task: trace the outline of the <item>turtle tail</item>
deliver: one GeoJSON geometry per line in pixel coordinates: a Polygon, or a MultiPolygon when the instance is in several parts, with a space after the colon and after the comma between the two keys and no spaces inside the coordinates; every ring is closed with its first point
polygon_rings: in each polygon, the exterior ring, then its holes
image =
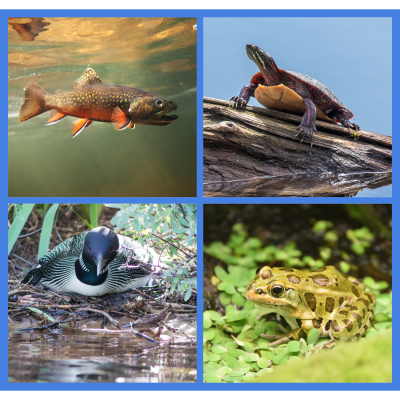
{"type": "Polygon", "coordinates": [[[25,99],[23,104],[20,109],[19,116],[19,122],[22,122],[42,113],[49,110],[50,108],[46,106],[45,97],[47,92],[43,90],[40,86],[33,82],[29,82],[25,89],[25,99]]]}

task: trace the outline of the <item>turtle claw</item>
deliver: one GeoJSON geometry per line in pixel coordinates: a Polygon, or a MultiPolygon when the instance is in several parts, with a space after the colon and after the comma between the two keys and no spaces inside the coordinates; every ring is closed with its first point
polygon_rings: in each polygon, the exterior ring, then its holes
{"type": "Polygon", "coordinates": [[[243,99],[238,96],[233,96],[229,101],[229,106],[234,108],[243,107],[247,105],[247,101],[243,99]]]}
{"type": "Polygon", "coordinates": [[[317,133],[317,130],[314,123],[313,126],[302,125],[304,124],[302,122],[298,127],[297,129],[299,129],[298,133],[294,136],[296,137],[299,136],[303,131],[303,133],[300,144],[301,143],[302,143],[305,137],[308,135],[310,136],[311,144],[311,148],[313,145],[313,134],[314,132],[317,133]]]}

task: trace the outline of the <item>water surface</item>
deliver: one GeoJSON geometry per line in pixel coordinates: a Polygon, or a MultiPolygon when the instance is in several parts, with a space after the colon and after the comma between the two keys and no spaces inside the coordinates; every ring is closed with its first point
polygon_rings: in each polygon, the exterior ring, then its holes
{"type": "Polygon", "coordinates": [[[9,357],[8,372],[9,382],[52,382],[56,383],[79,382],[114,382],[118,383],[131,382],[137,383],[142,382],[150,383],[163,382],[196,382],[197,371],[196,364],[195,324],[178,324],[188,336],[195,339],[193,344],[181,334],[172,335],[168,332],[161,335],[161,344],[150,343],[142,339],[133,338],[131,334],[118,334],[86,332],[78,329],[65,328],[61,330],[29,331],[22,332],[10,331],[8,335],[9,339],[8,353],[9,357]]]}

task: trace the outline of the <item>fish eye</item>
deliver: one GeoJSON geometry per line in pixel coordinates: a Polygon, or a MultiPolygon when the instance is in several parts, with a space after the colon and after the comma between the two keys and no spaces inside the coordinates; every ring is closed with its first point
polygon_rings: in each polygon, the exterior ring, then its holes
{"type": "Polygon", "coordinates": [[[155,105],[160,108],[164,106],[165,102],[163,99],[159,98],[155,100],[155,105]]]}
{"type": "Polygon", "coordinates": [[[275,285],[272,289],[271,291],[273,296],[278,297],[282,295],[284,291],[284,288],[280,285],[275,285]]]}

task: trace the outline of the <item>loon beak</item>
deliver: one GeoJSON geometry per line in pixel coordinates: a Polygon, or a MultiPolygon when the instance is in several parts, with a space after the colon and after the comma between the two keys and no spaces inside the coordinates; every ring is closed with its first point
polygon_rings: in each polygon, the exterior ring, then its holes
{"type": "Polygon", "coordinates": [[[101,254],[97,257],[96,261],[97,271],[97,276],[99,276],[101,274],[103,266],[104,265],[106,260],[104,259],[103,258],[101,254]]]}

